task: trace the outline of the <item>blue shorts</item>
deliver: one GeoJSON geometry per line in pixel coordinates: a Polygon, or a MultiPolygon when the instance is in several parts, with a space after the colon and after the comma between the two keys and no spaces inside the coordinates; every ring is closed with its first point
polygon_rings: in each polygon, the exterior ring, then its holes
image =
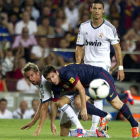
{"type": "MultiPolygon", "coordinates": [[[[112,101],[118,94],[116,90],[116,88],[114,84],[114,79],[113,78],[107,71],[103,70],[103,71],[99,73],[98,77],[95,79],[103,79],[108,83],[110,87],[110,91],[109,94],[106,99],[109,101],[112,101]]],[[[85,88],[86,94],[88,96],[92,99],[93,99],[90,95],[88,89],[89,88],[85,88]]]]}

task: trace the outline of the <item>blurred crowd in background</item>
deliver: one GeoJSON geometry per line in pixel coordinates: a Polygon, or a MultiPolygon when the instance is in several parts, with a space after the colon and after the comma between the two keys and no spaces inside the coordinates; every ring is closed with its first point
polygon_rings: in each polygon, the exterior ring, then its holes
{"type": "MultiPolygon", "coordinates": [[[[15,91],[22,93],[36,93],[37,91],[36,87],[31,84],[27,79],[23,77],[22,73],[22,69],[27,62],[32,62],[38,65],[40,71],[45,65],[52,64],[56,66],[64,66],[65,64],[75,62],[75,53],[68,51],[53,51],[52,48],[71,49],[76,49],[76,41],[77,35],[79,31],[80,24],[89,20],[93,17],[90,12],[91,0],[0,0],[0,92],[15,91]]],[[[103,0],[105,9],[104,18],[112,23],[116,27],[118,35],[120,39],[120,43],[122,51],[126,51],[131,54],[123,54],[123,61],[125,69],[140,69],[140,54],[133,54],[134,51],[140,51],[140,0],[103,0]]],[[[20,109],[16,110],[15,113],[11,114],[11,118],[25,118],[22,114],[26,114],[27,104],[25,101],[22,101],[20,105],[20,109]]],[[[140,82],[140,73],[125,73],[126,77],[124,81],[131,82],[131,81],[140,82]]],[[[136,85],[132,85],[130,88],[132,94],[137,95],[139,94],[139,87],[136,85]]],[[[7,101],[4,99],[0,99],[0,109],[1,111],[6,109],[7,101]]],[[[34,113],[33,110],[28,110],[27,115],[28,118],[31,118],[34,113]],[[30,117],[28,116],[30,113],[30,117]]],[[[112,59],[112,66],[114,66],[117,62],[116,62],[115,54],[112,59]]],[[[32,107],[34,102],[39,102],[35,100],[32,104],[32,107]]],[[[111,52],[115,51],[111,48],[111,52]]]]}
{"type": "MultiPolygon", "coordinates": [[[[21,101],[18,108],[13,111],[10,111],[8,108],[8,102],[5,98],[1,98],[0,101],[0,119],[32,119],[35,115],[35,114],[37,111],[39,105],[39,101],[35,99],[34,98],[31,103],[31,107],[29,110],[29,107],[26,101],[24,100],[21,101]]],[[[50,107],[49,107],[46,119],[49,119],[50,117],[50,111],[51,111],[50,107]]],[[[58,111],[56,119],[59,118],[60,111],[59,113],[58,111]]]]}
{"type": "MultiPolygon", "coordinates": [[[[80,24],[89,20],[93,17],[90,12],[91,0],[0,0],[0,81],[0,91],[13,91],[17,90],[20,91],[29,85],[29,91],[31,87],[29,82],[25,79],[24,79],[21,71],[24,66],[27,62],[33,62],[37,64],[40,70],[46,65],[51,64],[58,66],[63,66],[67,63],[75,62],[74,52],[52,51],[52,48],[71,49],[76,49],[76,40],[80,24]],[[26,86],[20,86],[24,84],[26,86]],[[11,87],[11,83],[13,84],[11,87]]],[[[124,68],[135,69],[140,69],[140,54],[131,54],[134,51],[140,51],[140,0],[103,0],[105,9],[104,18],[112,23],[116,28],[120,39],[120,43],[122,51],[128,51],[130,54],[123,54],[124,68]]],[[[125,81],[130,81],[134,80],[138,83],[140,80],[140,73],[126,73],[125,81]]],[[[112,59],[112,66],[116,64],[116,60],[115,55],[112,59]]]]}

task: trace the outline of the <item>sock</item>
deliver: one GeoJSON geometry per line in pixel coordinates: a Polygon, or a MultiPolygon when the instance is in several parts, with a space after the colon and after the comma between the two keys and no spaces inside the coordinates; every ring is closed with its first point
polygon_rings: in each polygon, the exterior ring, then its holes
{"type": "Polygon", "coordinates": [[[119,93],[118,95],[121,101],[122,100],[123,100],[127,98],[128,97],[127,93],[123,93],[121,94],[119,93]]]}
{"type": "Polygon", "coordinates": [[[97,137],[97,135],[96,130],[86,130],[88,138],[89,137],[93,136],[91,137],[97,137]]]}
{"type": "Polygon", "coordinates": [[[60,108],[63,112],[67,114],[68,118],[70,118],[70,119],[76,126],[76,128],[80,128],[83,129],[83,127],[77,117],[75,113],[71,107],[67,104],[64,105],[60,108]]]}
{"type": "MultiPolygon", "coordinates": [[[[96,130],[97,128],[97,126],[100,120],[100,117],[95,115],[92,115],[92,125],[90,130],[96,130]]],[[[103,109],[103,105],[102,100],[95,100],[94,102],[94,106],[99,109],[102,110],[103,109]]]]}
{"type": "Polygon", "coordinates": [[[86,102],[87,109],[87,113],[92,115],[96,115],[101,117],[105,117],[107,114],[107,113],[95,107],[95,106],[88,102],[86,102]]]}
{"type": "MultiPolygon", "coordinates": [[[[96,123],[92,122],[92,126],[91,126],[90,130],[96,130],[97,128],[98,123],[96,123]]],[[[94,120],[95,116],[94,114],[92,117],[92,120],[94,120]]],[[[100,118],[99,119],[100,121],[100,118]]],[[[97,120],[97,119],[96,118],[96,120],[97,120]]]]}
{"type": "MultiPolygon", "coordinates": [[[[92,137],[90,136],[94,137],[97,137],[97,134],[95,130],[86,130],[86,134],[84,134],[84,137],[92,137]]],[[[70,129],[68,136],[71,137],[76,137],[77,133],[76,129],[70,129]]]]}
{"type": "Polygon", "coordinates": [[[125,104],[123,104],[122,108],[119,110],[130,123],[132,127],[138,127],[138,123],[133,117],[127,105],[125,104]]]}
{"type": "Polygon", "coordinates": [[[70,129],[69,132],[68,136],[71,137],[76,137],[77,135],[77,129],[70,129]]]}

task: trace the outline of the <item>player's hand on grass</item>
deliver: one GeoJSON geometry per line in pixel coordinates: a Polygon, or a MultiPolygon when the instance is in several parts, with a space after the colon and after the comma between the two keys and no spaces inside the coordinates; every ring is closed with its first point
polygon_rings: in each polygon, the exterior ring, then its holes
{"type": "Polygon", "coordinates": [[[87,113],[87,109],[86,108],[82,108],[81,111],[81,117],[83,121],[87,121],[88,118],[87,113]]]}
{"type": "Polygon", "coordinates": [[[57,136],[57,130],[55,125],[51,123],[51,131],[53,132],[54,136],[57,136]]]}
{"type": "Polygon", "coordinates": [[[121,81],[120,82],[125,78],[125,74],[124,74],[123,70],[119,70],[118,72],[117,79],[121,81]]]}
{"type": "Polygon", "coordinates": [[[27,130],[31,128],[35,123],[33,122],[31,122],[27,124],[21,128],[22,130],[27,129],[27,130]]]}
{"type": "Polygon", "coordinates": [[[38,126],[34,134],[32,135],[35,136],[39,136],[41,129],[42,128],[38,126]]]}

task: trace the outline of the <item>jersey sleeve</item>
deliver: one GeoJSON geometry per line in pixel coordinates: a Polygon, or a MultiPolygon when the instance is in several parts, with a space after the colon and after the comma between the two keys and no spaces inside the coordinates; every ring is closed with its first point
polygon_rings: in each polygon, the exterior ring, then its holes
{"type": "Polygon", "coordinates": [[[24,87],[22,81],[19,80],[17,83],[16,88],[16,90],[22,90],[20,91],[24,90],[24,87]]]}
{"type": "Polygon", "coordinates": [[[39,93],[40,99],[42,103],[45,103],[52,100],[51,95],[49,98],[47,94],[41,95],[41,93],[39,93]]]}
{"type": "Polygon", "coordinates": [[[107,39],[110,41],[111,45],[114,45],[119,43],[119,40],[116,29],[114,26],[112,29],[111,27],[108,31],[107,35],[107,39]]]}
{"type": "Polygon", "coordinates": [[[74,87],[76,85],[79,79],[79,78],[76,72],[74,71],[68,71],[64,74],[66,75],[61,79],[65,82],[68,82],[72,84],[74,87]]]}
{"type": "Polygon", "coordinates": [[[80,25],[79,32],[77,38],[77,39],[76,45],[78,46],[82,46],[80,47],[84,46],[84,34],[82,30],[82,27],[80,25]]]}
{"type": "Polygon", "coordinates": [[[45,81],[41,82],[42,83],[38,86],[37,84],[36,87],[39,91],[39,93],[40,99],[42,103],[45,103],[51,100],[52,99],[51,96],[51,87],[50,83],[49,83],[45,81]]]}

